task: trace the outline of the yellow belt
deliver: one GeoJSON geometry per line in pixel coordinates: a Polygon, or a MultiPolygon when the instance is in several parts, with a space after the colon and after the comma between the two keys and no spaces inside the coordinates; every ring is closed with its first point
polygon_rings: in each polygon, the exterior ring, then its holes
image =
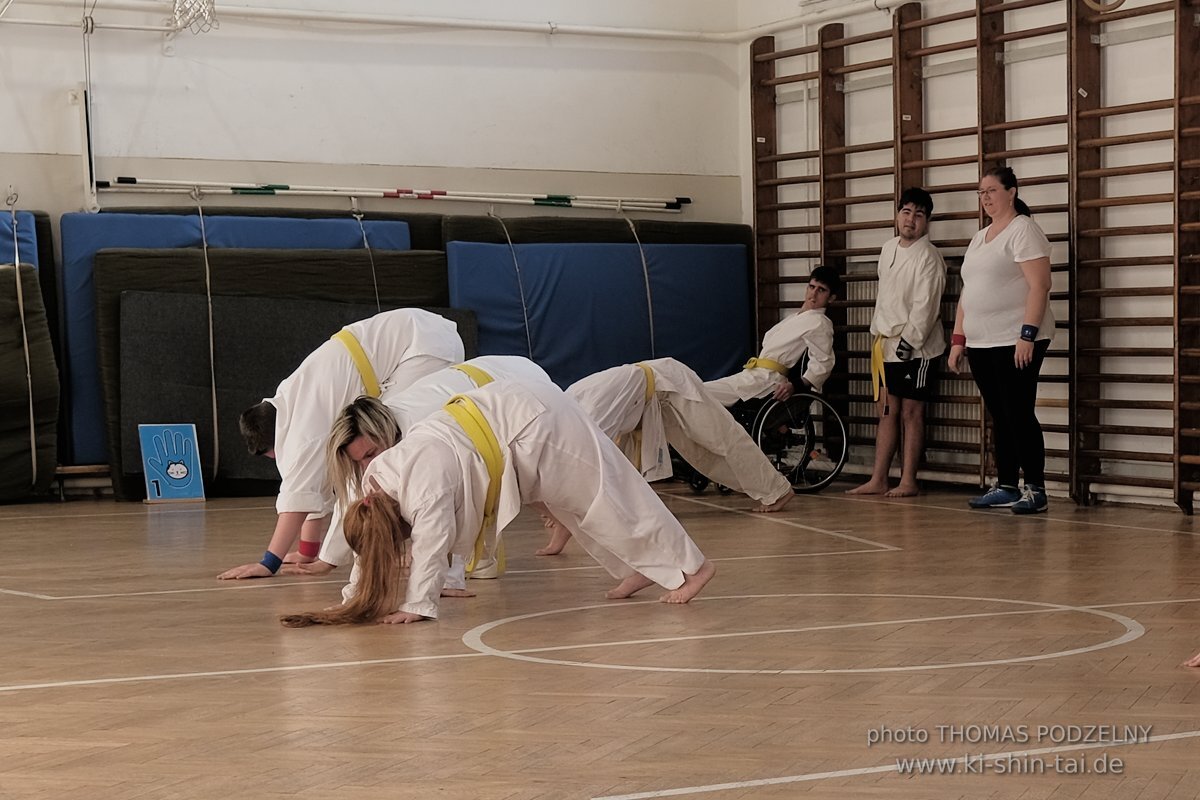
{"type": "Polygon", "coordinates": [[[451,367],[465,374],[475,383],[476,387],[482,387],[490,383],[495,379],[487,372],[471,364],[463,363],[451,367]]]}
{"type": "MultiPolygon", "coordinates": [[[[475,541],[474,551],[466,567],[466,572],[473,572],[477,563],[483,558],[486,550],[485,531],[495,522],[503,470],[503,459],[500,446],[490,425],[473,400],[464,395],[454,395],[443,407],[462,428],[474,445],[485,463],[489,477],[489,482],[485,498],[483,523],[475,541]]],[[[498,573],[502,574],[506,568],[502,541],[498,540],[496,554],[498,573]]]]}
{"type": "Polygon", "coordinates": [[[365,394],[376,399],[381,395],[380,386],[375,372],[366,354],[358,340],[349,329],[344,328],[330,338],[342,343],[347,350],[361,377],[365,390],[365,394]]]}
{"type": "Polygon", "coordinates": [[[765,368],[771,370],[785,377],[788,377],[789,368],[781,363],[767,358],[756,357],[748,360],[742,369],[765,368]]]}
{"type": "Polygon", "coordinates": [[[885,396],[887,392],[886,374],[884,367],[883,343],[885,338],[881,335],[876,335],[871,352],[871,375],[873,391],[873,400],[878,401],[881,395],[881,389],[885,396]]]}
{"type": "Polygon", "coordinates": [[[655,379],[653,371],[647,364],[639,362],[637,366],[641,368],[646,378],[645,401],[648,403],[655,393],[655,379]]]}

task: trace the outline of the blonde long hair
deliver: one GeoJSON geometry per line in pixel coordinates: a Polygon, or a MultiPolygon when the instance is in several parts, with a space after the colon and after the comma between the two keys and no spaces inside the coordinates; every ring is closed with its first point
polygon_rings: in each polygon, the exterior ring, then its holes
{"type": "Polygon", "coordinates": [[[338,504],[344,507],[359,493],[363,470],[358,463],[349,458],[346,449],[358,436],[364,436],[383,449],[394,446],[401,439],[401,432],[389,408],[379,400],[366,396],[360,396],[342,411],[333,424],[326,445],[326,461],[328,474],[338,504]]]}
{"type": "Polygon", "coordinates": [[[410,537],[410,527],[402,518],[400,506],[394,498],[382,491],[372,491],[362,499],[350,504],[345,515],[344,528],[347,541],[358,557],[359,581],[356,594],[350,601],[333,610],[281,616],[280,621],[286,627],[296,628],[317,625],[351,624],[375,621],[395,611],[399,604],[399,588],[406,542],[410,537]]]}

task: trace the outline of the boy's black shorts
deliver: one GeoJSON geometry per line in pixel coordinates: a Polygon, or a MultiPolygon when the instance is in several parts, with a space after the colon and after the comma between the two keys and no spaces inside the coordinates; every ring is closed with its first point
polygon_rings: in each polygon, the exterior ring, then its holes
{"type": "Polygon", "coordinates": [[[938,375],[936,359],[914,359],[904,362],[885,362],[884,367],[888,393],[898,397],[926,402],[930,401],[933,397],[938,375]]]}

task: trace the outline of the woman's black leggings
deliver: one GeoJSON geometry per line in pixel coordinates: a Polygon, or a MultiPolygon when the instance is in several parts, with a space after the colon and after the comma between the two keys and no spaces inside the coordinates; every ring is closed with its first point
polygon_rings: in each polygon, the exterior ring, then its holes
{"type": "Polygon", "coordinates": [[[994,433],[994,453],[1000,485],[1016,487],[1022,471],[1027,485],[1045,487],[1045,444],[1042,430],[1035,411],[1038,378],[1050,340],[1042,340],[1035,343],[1033,356],[1029,366],[1018,370],[1014,364],[1015,346],[984,348],[968,347],[967,354],[973,376],[993,421],[994,433]]]}

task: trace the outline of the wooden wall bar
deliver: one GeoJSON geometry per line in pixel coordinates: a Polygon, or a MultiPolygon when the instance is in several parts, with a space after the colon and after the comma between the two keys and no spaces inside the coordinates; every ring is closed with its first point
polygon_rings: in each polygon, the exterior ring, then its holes
{"type": "MultiPolygon", "coordinates": [[[[892,227],[891,215],[867,211],[891,205],[906,186],[922,185],[935,196],[934,240],[950,265],[942,318],[949,329],[958,297],[964,220],[987,224],[973,199],[976,181],[941,177],[967,164],[982,170],[1007,163],[1015,167],[1026,199],[1052,242],[1067,242],[1067,256],[1053,264],[1059,334],[1048,356],[1038,400],[1048,438],[1048,478],[1063,481],[1076,502],[1091,503],[1099,483],[1171,490],[1181,509],[1191,514],[1193,492],[1200,489],[1200,68],[1200,0],[1172,0],[1098,15],[1074,0],[979,0],[974,9],[925,18],[921,2],[895,9],[890,29],[848,36],[842,24],[821,27],[815,44],[773,53],[773,38],[754,42],[753,93],[756,164],[760,331],[800,302],[781,298],[780,289],[819,262],[837,268],[847,282],[847,296],[831,314],[838,329],[838,378],[827,392],[847,413],[855,463],[869,464],[876,420],[869,395],[869,321],[877,280],[874,268],[878,247],[861,247],[892,227]],[[1103,78],[1108,23],[1175,11],[1176,84],[1173,96],[1106,105],[1103,78]],[[1066,46],[1064,112],[1019,120],[1009,106],[1006,90],[1013,48],[1033,39],[1048,53],[1056,40],[1066,46]],[[974,126],[928,130],[927,58],[975,51],[978,117],[974,126]],[[846,82],[872,73],[891,64],[893,141],[855,141],[847,126],[846,82]],[[777,87],[814,87],[821,135],[816,151],[779,154],[774,149],[779,122],[774,98],[777,87]],[[1105,157],[1109,148],[1171,141],[1175,158],[1140,164],[1105,157]],[[1123,208],[1154,205],[1173,209],[1172,224],[1152,216],[1149,224],[1113,224],[1123,208]],[[1116,181],[1165,173],[1174,175],[1174,190],[1109,191],[1116,181]],[[1174,128],[1124,132],[1133,116],[1170,110],[1176,115],[1174,128]],[[1143,327],[1173,331],[1175,345],[1147,346],[1120,333],[1143,327]],[[1119,302],[1174,303],[1174,309],[1114,317],[1112,302],[1119,302]],[[1062,11],[1061,23],[1042,13],[1037,24],[1018,29],[1016,10],[1051,5],[1062,11]],[[1152,248],[1133,256],[1123,242],[1162,242],[1170,232],[1174,253],[1157,255],[1152,248]],[[891,38],[891,59],[880,58],[877,49],[856,61],[854,47],[891,38]],[[932,31],[974,19],[974,39],[932,31]],[[1140,276],[1174,266],[1174,287],[1140,276]],[[1145,359],[1174,359],[1174,375],[1147,367],[1145,359]],[[780,177],[775,165],[791,162],[810,166],[780,177]],[[784,235],[812,241],[812,246],[779,246],[784,235]],[[891,176],[891,197],[871,180],[891,176]],[[779,62],[796,65],[786,76],[768,68],[779,62]],[[1176,415],[1173,429],[1160,421],[1168,409],[1176,415]],[[974,138],[974,155],[956,145],[974,138]],[[892,151],[891,166],[872,157],[892,151]],[[1130,414],[1149,414],[1145,422],[1132,422],[1130,414]],[[795,190],[802,185],[812,192],[798,199],[795,190]],[[1173,465],[1174,481],[1162,470],[1173,465]]],[[[929,411],[925,470],[960,475],[974,484],[986,476],[986,418],[970,378],[947,376],[929,411]]]]}

